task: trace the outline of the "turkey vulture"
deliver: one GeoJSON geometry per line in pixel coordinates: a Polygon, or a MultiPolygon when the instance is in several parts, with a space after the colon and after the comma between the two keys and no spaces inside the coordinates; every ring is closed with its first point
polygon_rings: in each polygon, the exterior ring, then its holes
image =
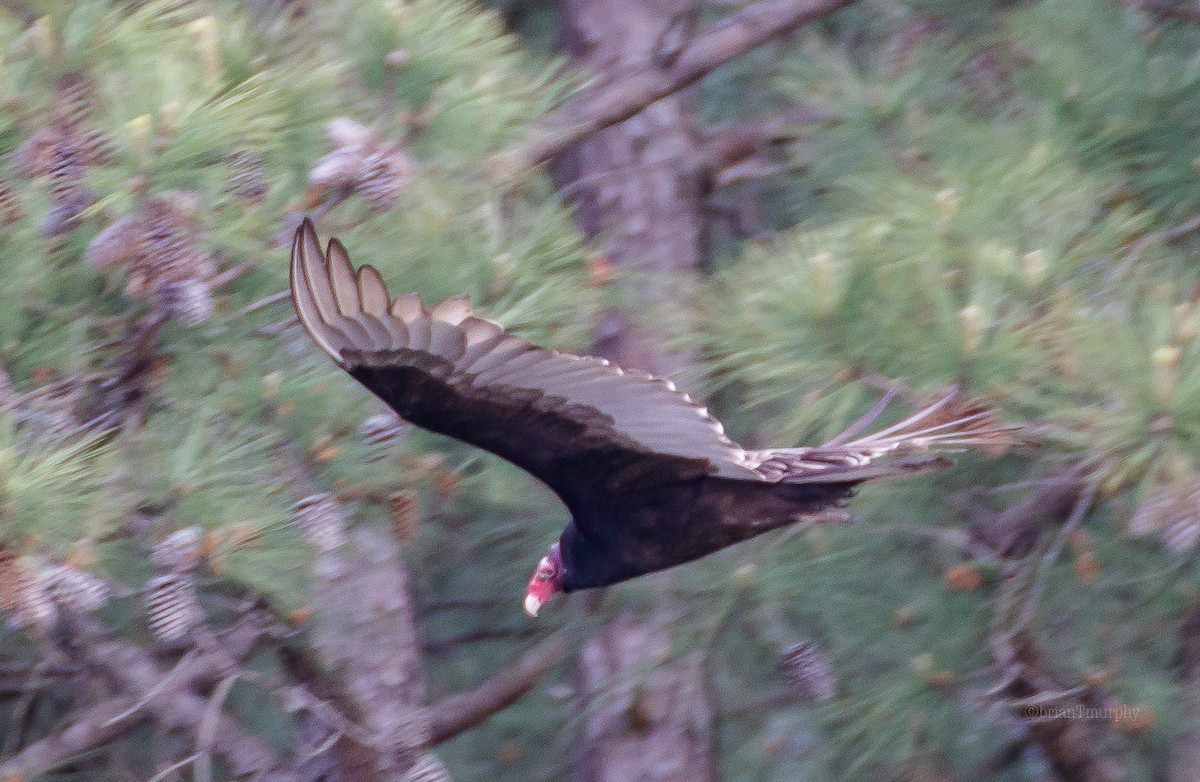
{"type": "Polygon", "coordinates": [[[541,348],[472,313],[465,297],[455,297],[428,308],[414,292],[391,298],[379,273],[368,265],[355,271],[342,244],[333,238],[323,254],[312,223],[306,219],[293,238],[290,289],[299,319],[313,340],[342,368],[411,423],[466,442],[503,457],[546,483],[568,507],[571,517],[559,539],[538,562],[523,605],[532,617],[553,593],[603,586],[684,563],[839,504],[863,481],[943,466],[945,458],[911,455],[931,448],[996,444],[1011,427],[997,426],[987,410],[965,405],[951,393],[897,424],[863,437],[856,437],[886,406],[889,396],[848,430],[821,447],[747,450],[726,437],[721,423],[667,380],[623,370],[603,359],[571,355],[541,348]]]}

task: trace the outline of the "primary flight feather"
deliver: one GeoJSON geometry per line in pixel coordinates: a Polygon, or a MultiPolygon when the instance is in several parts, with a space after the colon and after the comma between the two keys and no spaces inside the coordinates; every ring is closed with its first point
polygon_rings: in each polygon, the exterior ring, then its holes
{"type": "Polygon", "coordinates": [[[457,297],[428,308],[416,293],[391,298],[379,273],[368,265],[355,271],[343,246],[334,238],[323,253],[311,221],[305,220],[294,237],[290,275],[292,296],[299,319],[314,341],[341,367],[411,423],[488,450],[527,470],[557,493],[572,514],[560,538],[538,562],[523,605],[532,616],[553,593],[602,586],[683,563],[837,505],[863,481],[942,466],[946,460],[926,455],[931,448],[998,444],[1013,427],[996,426],[989,411],[965,405],[951,393],[900,422],[873,434],[857,437],[883,409],[890,396],[843,434],[820,447],[747,450],[727,437],[720,422],[668,381],[624,370],[602,359],[570,355],[541,348],[472,313],[465,298],[457,297]]]}

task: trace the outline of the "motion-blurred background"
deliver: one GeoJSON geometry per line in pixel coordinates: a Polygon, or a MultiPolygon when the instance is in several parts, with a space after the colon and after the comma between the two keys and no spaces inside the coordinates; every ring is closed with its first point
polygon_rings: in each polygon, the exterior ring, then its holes
{"type": "Polygon", "coordinates": [[[0,776],[2,780],[580,780],[584,782],[1200,781],[1200,310],[1200,6],[1187,0],[710,0],[393,0],[129,2],[0,2],[0,776]],[[964,458],[950,472],[864,489],[851,524],[810,524],[765,536],[674,572],[551,603],[533,623],[520,612],[525,580],[567,519],[551,492],[494,458],[407,427],[331,364],[300,331],[285,293],[287,242],[304,214],[382,272],[390,287],[436,300],[462,293],[509,329],[562,350],[595,352],[672,377],[710,405],[745,445],[819,443],[895,389],[897,415],[950,384],[1029,425],[1042,447],[964,458]]]}

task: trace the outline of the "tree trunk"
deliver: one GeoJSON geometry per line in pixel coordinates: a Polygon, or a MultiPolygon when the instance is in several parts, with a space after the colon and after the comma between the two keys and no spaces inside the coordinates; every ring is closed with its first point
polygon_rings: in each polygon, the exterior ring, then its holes
{"type": "Polygon", "coordinates": [[[1170,782],[1191,782],[1200,778],[1200,722],[1200,609],[1191,613],[1180,632],[1179,677],[1183,692],[1183,708],[1186,729],[1176,737],[1172,750],[1169,777],[1170,782]]]}
{"type": "MultiPolygon", "coordinates": [[[[705,240],[704,200],[707,194],[709,177],[691,91],[685,91],[660,99],[629,119],[600,132],[564,153],[557,166],[558,177],[571,186],[581,226],[589,235],[600,238],[613,265],[652,276],[648,284],[635,286],[641,312],[668,297],[674,276],[693,274],[702,263],[705,240]]],[[[669,56],[671,43],[686,28],[694,10],[687,0],[563,0],[564,42],[575,62],[608,79],[619,80],[621,73],[653,59],[669,56]]],[[[600,323],[598,350],[619,363],[664,375],[684,367],[685,357],[665,351],[656,336],[645,334],[623,313],[609,311],[600,323]]]]}
{"type": "MultiPolygon", "coordinates": [[[[557,173],[576,198],[580,223],[587,233],[602,240],[611,264],[641,274],[632,293],[642,313],[665,301],[677,276],[695,273],[701,263],[704,244],[703,200],[708,188],[692,94],[683,91],[659,100],[629,119],[604,130],[567,151],[558,162],[557,173]]],[[[611,623],[585,646],[578,663],[584,719],[576,776],[585,782],[704,782],[718,779],[708,681],[701,659],[668,660],[670,632],[662,619],[625,616],[611,623]]],[[[563,0],[564,44],[577,63],[608,79],[619,79],[622,72],[658,58],[670,58],[672,47],[683,41],[695,8],[685,0],[563,0]]],[[[666,350],[657,336],[646,332],[623,312],[609,311],[599,325],[597,351],[623,366],[672,375],[688,364],[686,356],[666,350]]]]}
{"type": "Polygon", "coordinates": [[[668,657],[671,639],[664,625],[624,614],[613,621],[584,647],[579,662],[579,676],[585,719],[577,775],[584,782],[618,782],[672,780],[718,780],[714,739],[714,717],[708,685],[709,679],[699,653],[653,668],[648,674],[638,675],[638,671],[668,657]]]}
{"type": "MultiPolygon", "coordinates": [[[[449,781],[438,761],[425,750],[429,743],[429,709],[423,705],[426,690],[423,665],[407,575],[398,542],[380,530],[362,526],[351,531],[344,546],[317,558],[314,606],[318,619],[313,632],[313,650],[341,684],[339,689],[363,735],[346,735],[332,747],[345,782],[404,782],[417,764],[439,766],[439,779],[449,781]]],[[[311,743],[319,746],[339,725],[317,725],[311,743]]],[[[311,715],[319,724],[321,714],[311,715]]]]}

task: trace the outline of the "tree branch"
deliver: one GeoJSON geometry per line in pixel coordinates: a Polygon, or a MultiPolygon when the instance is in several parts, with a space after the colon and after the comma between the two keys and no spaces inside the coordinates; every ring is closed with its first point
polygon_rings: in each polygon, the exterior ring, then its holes
{"type": "Polygon", "coordinates": [[[1200,22],[1200,8],[1193,6],[1181,5],[1165,0],[1133,0],[1132,4],[1134,8],[1153,15],[1188,22],[1200,22]]]}
{"type": "MultiPolygon", "coordinates": [[[[166,675],[145,651],[114,636],[96,621],[87,617],[74,617],[65,644],[68,653],[98,672],[119,690],[141,699],[124,719],[132,719],[144,709],[166,728],[184,730],[197,737],[200,726],[210,719],[212,751],[222,757],[236,776],[250,776],[269,782],[297,782],[296,774],[266,743],[249,733],[239,721],[220,710],[212,717],[210,701],[190,690],[187,683],[202,670],[196,664],[206,656],[198,654],[193,661],[183,661],[187,671],[177,671],[171,686],[162,686],[166,675]]],[[[226,654],[214,655],[215,662],[229,659],[226,654]]]]}
{"type": "MultiPolygon", "coordinates": [[[[294,678],[312,687],[318,697],[329,702],[350,725],[331,724],[323,715],[307,710],[301,714],[299,729],[303,777],[317,779],[332,767],[348,782],[404,781],[415,768],[442,764],[428,752],[428,711],[422,704],[425,694],[423,662],[409,580],[399,541],[379,530],[357,526],[334,548],[318,553],[314,569],[314,617],[309,648],[283,648],[285,664],[294,678]]],[[[292,464],[292,481],[302,494],[317,494],[326,488],[315,476],[317,467],[292,444],[280,442],[279,453],[292,464]]]]}
{"type": "MultiPolygon", "coordinates": [[[[82,710],[68,726],[29,745],[0,765],[0,779],[34,779],[68,763],[75,758],[114,741],[151,717],[148,707],[151,699],[142,694],[113,697],[82,710]]],[[[189,688],[200,687],[229,672],[230,659],[239,660],[249,655],[263,638],[269,636],[273,630],[262,617],[252,613],[222,638],[220,649],[190,657],[168,675],[177,678],[177,686],[189,688]]],[[[59,666],[54,671],[77,671],[59,666]]]]}
{"type": "Polygon", "coordinates": [[[1063,524],[1086,490],[1085,480],[1080,468],[1064,467],[1054,472],[1033,492],[984,523],[973,525],[972,537],[1000,556],[1014,558],[1024,557],[1031,552],[1037,539],[1047,530],[1063,524]]]}
{"type": "Polygon", "coordinates": [[[119,696],[92,706],[79,713],[74,722],[58,732],[32,743],[0,765],[0,779],[34,779],[62,766],[77,757],[114,741],[149,717],[145,709],[137,709],[137,698],[119,696]]]}
{"type": "Polygon", "coordinates": [[[538,644],[523,654],[515,664],[486,680],[470,691],[446,697],[431,707],[430,726],[430,745],[438,745],[485,721],[493,715],[513,704],[531,690],[541,677],[563,657],[568,646],[564,637],[553,637],[538,644]]]}
{"type": "Polygon", "coordinates": [[[550,114],[548,129],[541,138],[519,154],[519,158],[532,166],[547,162],[568,147],[636,114],[654,102],[691,85],[718,67],[739,55],[851,4],[855,0],[761,0],[698,34],[670,62],[662,65],[651,60],[634,70],[584,89],[550,114]]]}
{"type": "Polygon", "coordinates": [[[828,120],[826,115],[819,107],[807,105],[796,105],[787,110],[772,114],[710,127],[704,129],[705,144],[709,151],[709,156],[718,170],[733,166],[759,153],[769,144],[789,142],[803,136],[813,125],[828,120]]]}
{"type": "Polygon", "coordinates": [[[976,528],[999,554],[1014,560],[1006,570],[997,602],[996,618],[989,633],[989,645],[1001,680],[987,693],[997,698],[1000,705],[1015,716],[1025,730],[1024,742],[1037,747],[1062,782],[1118,782],[1128,775],[1113,745],[1114,726],[1131,733],[1145,729],[1135,723],[1140,710],[1125,706],[1093,685],[1065,686],[1050,670],[1050,659],[1037,643],[1033,619],[1044,585],[1045,570],[1060,553],[1068,534],[1081,523],[1095,498],[1077,468],[1064,468],[1052,475],[1039,488],[998,515],[991,528],[976,528]],[[1049,540],[1049,532],[1057,526],[1057,534],[1049,540]]]}
{"type": "Polygon", "coordinates": [[[1192,609],[1179,631],[1180,646],[1177,661],[1177,677],[1181,691],[1185,727],[1175,738],[1171,747],[1169,771],[1167,777],[1170,782],[1186,782],[1200,778],[1200,731],[1195,727],[1200,719],[1200,609],[1192,609]]]}
{"type": "Polygon", "coordinates": [[[1048,665],[1044,653],[1035,646],[1030,633],[1023,632],[1010,643],[993,643],[993,651],[1001,668],[1006,671],[1005,681],[998,694],[1010,702],[1030,741],[1038,747],[1059,779],[1065,782],[1120,782],[1127,778],[1127,772],[1114,747],[1111,715],[1117,714],[1122,705],[1094,686],[1065,687],[1047,672],[1048,665]],[[1090,714],[1107,715],[1104,719],[1088,718],[1090,714]]]}

